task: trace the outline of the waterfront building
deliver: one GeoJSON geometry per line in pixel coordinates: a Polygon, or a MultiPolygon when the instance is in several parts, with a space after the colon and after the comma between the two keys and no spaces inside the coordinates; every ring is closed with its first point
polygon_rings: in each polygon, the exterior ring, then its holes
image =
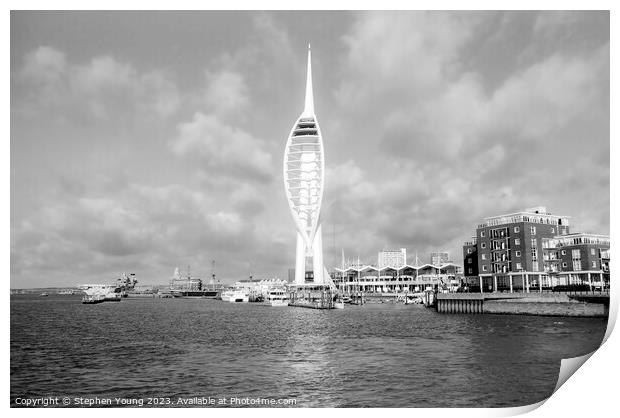
{"type": "Polygon", "coordinates": [[[189,271],[189,266],[188,268],[188,272],[186,277],[182,277],[180,273],[179,268],[177,266],[170,281],[170,290],[194,291],[198,291],[202,289],[202,280],[195,277],[191,277],[189,271]]]}
{"type": "Polygon", "coordinates": [[[361,291],[372,293],[419,292],[429,288],[437,290],[446,289],[460,282],[462,277],[461,266],[450,262],[440,265],[425,264],[417,266],[408,265],[379,267],[370,265],[356,266],[350,266],[344,269],[340,268],[334,269],[334,282],[337,287],[346,293],[361,291]]]}
{"type": "Polygon", "coordinates": [[[543,240],[543,250],[544,270],[549,276],[552,286],[560,286],[587,285],[589,289],[598,288],[609,288],[610,272],[609,268],[610,246],[610,237],[605,235],[599,235],[583,233],[574,233],[543,240]]]}
{"type": "Polygon", "coordinates": [[[283,176],[286,196],[297,232],[295,275],[295,284],[301,285],[307,282],[322,284],[331,280],[323,264],[322,233],[320,219],[320,212],[324,187],[324,152],[321,131],[314,109],[311,64],[311,51],[309,45],[308,50],[306,88],[304,109],[293,125],[286,144],[283,161],[283,176]]]}
{"type": "Polygon", "coordinates": [[[377,265],[379,268],[390,267],[397,267],[402,266],[406,264],[406,248],[402,248],[398,250],[383,250],[378,252],[378,260],[377,265]]]}
{"type": "Polygon", "coordinates": [[[476,280],[477,282],[479,272],[478,267],[478,259],[477,242],[476,237],[472,237],[470,241],[465,242],[463,245],[463,262],[464,276],[467,278],[473,278],[475,284],[476,280]]]}
{"type": "MultiPolygon", "coordinates": [[[[543,206],[526,209],[521,212],[488,217],[476,228],[476,236],[470,241],[465,242],[463,246],[464,273],[467,284],[473,288],[479,288],[483,291],[524,291],[549,289],[560,284],[569,284],[588,277],[588,270],[578,273],[568,272],[569,267],[568,258],[562,274],[558,274],[562,261],[556,259],[558,246],[565,245],[573,238],[594,239],[594,235],[570,234],[569,217],[553,215],[543,206]]],[[[602,244],[598,247],[580,248],[580,251],[597,252],[598,262],[597,267],[602,271],[605,260],[609,261],[600,256],[609,256],[602,244]]],[[[584,257],[584,263],[591,265],[593,260],[584,257]]],[[[569,256],[563,255],[560,248],[560,256],[569,256]]],[[[598,236],[602,242],[604,237],[598,236]]],[[[590,270],[590,278],[594,271],[590,270]]],[[[607,251],[609,246],[607,238],[607,251]]]]}

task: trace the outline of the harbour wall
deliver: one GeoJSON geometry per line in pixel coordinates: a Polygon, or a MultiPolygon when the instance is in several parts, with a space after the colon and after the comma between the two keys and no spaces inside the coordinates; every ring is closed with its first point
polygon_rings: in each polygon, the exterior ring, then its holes
{"type": "Polygon", "coordinates": [[[593,317],[604,317],[608,316],[608,311],[603,304],[580,302],[533,302],[521,301],[517,303],[494,300],[485,301],[484,306],[483,313],[494,314],[510,314],[533,315],[560,316],[593,317]]]}
{"type": "Polygon", "coordinates": [[[439,313],[495,314],[510,314],[533,315],[592,317],[607,317],[609,313],[609,298],[601,295],[589,297],[584,295],[576,298],[571,295],[565,294],[465,294],[448,293],[450,294],[437,294],[436,307],[439,313]]]}

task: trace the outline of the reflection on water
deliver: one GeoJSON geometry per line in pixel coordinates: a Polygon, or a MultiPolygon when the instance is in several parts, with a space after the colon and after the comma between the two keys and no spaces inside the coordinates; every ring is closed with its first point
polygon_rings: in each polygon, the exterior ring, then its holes
{"type": "Polygon", "coordinates": [[[51,296],[45,299],[20,295],[11,297],[11,397],[24,396],[222,397],[296,398],[298,406],[397,407],[482,406],[518,406],[540,401],[551,394],[556,384],[561,359],[585,354],[600,346],[607,322],[601,319],[492,315],[441,315],[424,307],[387,304],[347,306],[345,310],[324,311],[298,308],[274,308],[253,304],[233,304],[212,300],[188,299],[125,299],[119,304],[81,305],[78,296],[51,296]]]}

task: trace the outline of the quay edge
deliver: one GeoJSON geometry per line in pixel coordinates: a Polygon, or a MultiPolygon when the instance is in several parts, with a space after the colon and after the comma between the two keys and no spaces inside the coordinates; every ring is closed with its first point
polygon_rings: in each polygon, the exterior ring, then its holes
{"type": "Polygon", "coordinates": [[[438,313],[475,314],[508,314],[558,316],[593,317],[609,317],[609,294],[526,294],[478,294],[456,293],[438,293],[436,297],[436,308],[438,313]]]}

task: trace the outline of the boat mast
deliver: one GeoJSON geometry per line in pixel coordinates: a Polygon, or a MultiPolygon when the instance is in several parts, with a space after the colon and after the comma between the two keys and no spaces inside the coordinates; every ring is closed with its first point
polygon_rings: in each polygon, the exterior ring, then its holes
{"type": "Polygon", "coordinates": [[[215,260],[212,260],[212,275],[211,284],[215,285],[216,276],[215,271],[215,260]]]}

